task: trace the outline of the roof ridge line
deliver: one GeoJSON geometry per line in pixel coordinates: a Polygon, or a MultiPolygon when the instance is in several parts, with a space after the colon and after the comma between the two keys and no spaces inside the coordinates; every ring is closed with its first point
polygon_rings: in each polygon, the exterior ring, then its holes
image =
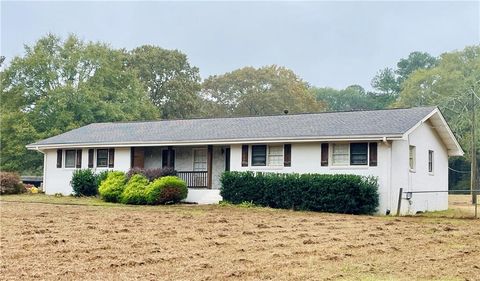
{"type": "Polygon", "coordinates": [[[100,122],[96,122],[87,124],[86,126],[97,124],[115,124],[138,123],[147,123],[160,122],[177,121],[200,120],[207,120],[230,119],[255,118],[270,117],[293,116],[312,115],[327,114],[346,113],[369,112],[387,111],[400,110],[414,109],[427,108],[437,108],[437,106],[419,106],[417,107],[407,107],[389,108],[379,109],[357,110],[329,111],[321,112],[308,112],[289,114],[273,114],[259,115],[237,116],[209,117],[205,117],[181,118],[168,119],[152,120],[142,120],[122,121],[100,122]]]}

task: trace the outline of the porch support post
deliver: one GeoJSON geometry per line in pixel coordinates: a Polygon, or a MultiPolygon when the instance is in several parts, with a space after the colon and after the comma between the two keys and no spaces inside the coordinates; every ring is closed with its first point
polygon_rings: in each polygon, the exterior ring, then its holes
{"type": "Polygon", "coordinates": [[[210,190],[212,187],[212,172],[213,154],[213,147],[212,145],[208,145],[207,148],[207,186],[210,190]]]}
{"type": "Polygon", "coordinates": [[[167,167],[172,168],[173,168],[174,165],[173,164],[174,158],[173,160],[173,155],[172,150],[173,152],[173,148],[172,146],[168,146],[167,149],[168,150],[167,155],[167,167]]]}

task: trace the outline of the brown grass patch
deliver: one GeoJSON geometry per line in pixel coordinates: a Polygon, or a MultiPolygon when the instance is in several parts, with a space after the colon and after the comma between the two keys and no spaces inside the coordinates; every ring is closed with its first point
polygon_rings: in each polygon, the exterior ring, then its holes
{"type": "Polygon", "coordinates": [[[478,262],[480,253],[480,220],[460,220],[444,218],[416,217],[401,218],[341,215],[256,208],[242,208],[227,206],[199,206],[189,205],[153,207],[70,205],[19,202],[6,202],[3,198],[0,202],[1,213],[0,276],[5,280],[250,280],[478,280],[480,273],[478,262]]]}

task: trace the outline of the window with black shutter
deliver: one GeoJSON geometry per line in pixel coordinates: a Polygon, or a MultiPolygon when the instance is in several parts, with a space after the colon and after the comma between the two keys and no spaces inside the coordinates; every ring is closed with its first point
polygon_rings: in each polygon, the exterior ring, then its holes
{"type": "Polygon", "coordinates": [[[266,166],[266,155],[267,149],[266,145],[253,145],[252,148],[252,166],[266,166]]]}

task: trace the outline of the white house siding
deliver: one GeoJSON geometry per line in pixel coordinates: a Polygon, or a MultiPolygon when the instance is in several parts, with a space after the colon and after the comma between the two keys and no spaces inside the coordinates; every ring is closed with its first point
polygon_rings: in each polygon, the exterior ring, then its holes
{"type": "MultiPolygon", "coordinates": [[[[72,194],[73,190],[70,184],[73,172],[77,168],[64,168],[63,164],[61,169],[56,167],[57,157],[57,152],[56,148],[51,150],[45,150],[44,154],[46,166],[44,170],[44,186],[46,194],[50,194],[61,193],[65,195],[72,194]]],[[[118,170],[126,172],[130,167],[130,148],[115,148],[115,155],[114,168],[94,168],[95,171],[112,170],[118,170]]],[[[82,168],[88,168],[88,148],[82,148],[82,168]]],[[[63,154],[62,161],[65,161],[65,157],[63,154]]]]}
{"type": "MultiPolygon", "coordinates": [[[[430,123],[425,122],[412,132],[409,136],[408,140],[410,145],[416,146],[416,164],[415,171],[408,170],[406,191],[448,191],[448,154],[445,146],[430,123]],[[428,173],[428,150],[434,151],[433,173],[428,173]]],[[[406,204],[408,213],[415,213],[419,211],[425,211],[444,210],[448,208],[448,192],[437,192],[435,193],[412,194],[411,204],[406,204]]]]}
{"type": "Polygon", "coordinates": [[[251,166],[251,151],[249,151],[249,167],[241,167],[241,145],[231,145],[231,171],[256,171],[282,173],[309,173],[332,174],[352,174],[364,176],[373,176],[378,178],[379,185],[380,201],[378,213],[385,214],[386,210],[392,208],[389,202],[390,192],[390,183],[389,179],[390,167],[390,145],[382,142],[378,142],[378,166],[374,167],[366,166],[348,166],[344,167],[332,166],[321,166],[321,142],[310,142],[306,143],[291,143],[291,167],[259,167],[251,166]]]}

